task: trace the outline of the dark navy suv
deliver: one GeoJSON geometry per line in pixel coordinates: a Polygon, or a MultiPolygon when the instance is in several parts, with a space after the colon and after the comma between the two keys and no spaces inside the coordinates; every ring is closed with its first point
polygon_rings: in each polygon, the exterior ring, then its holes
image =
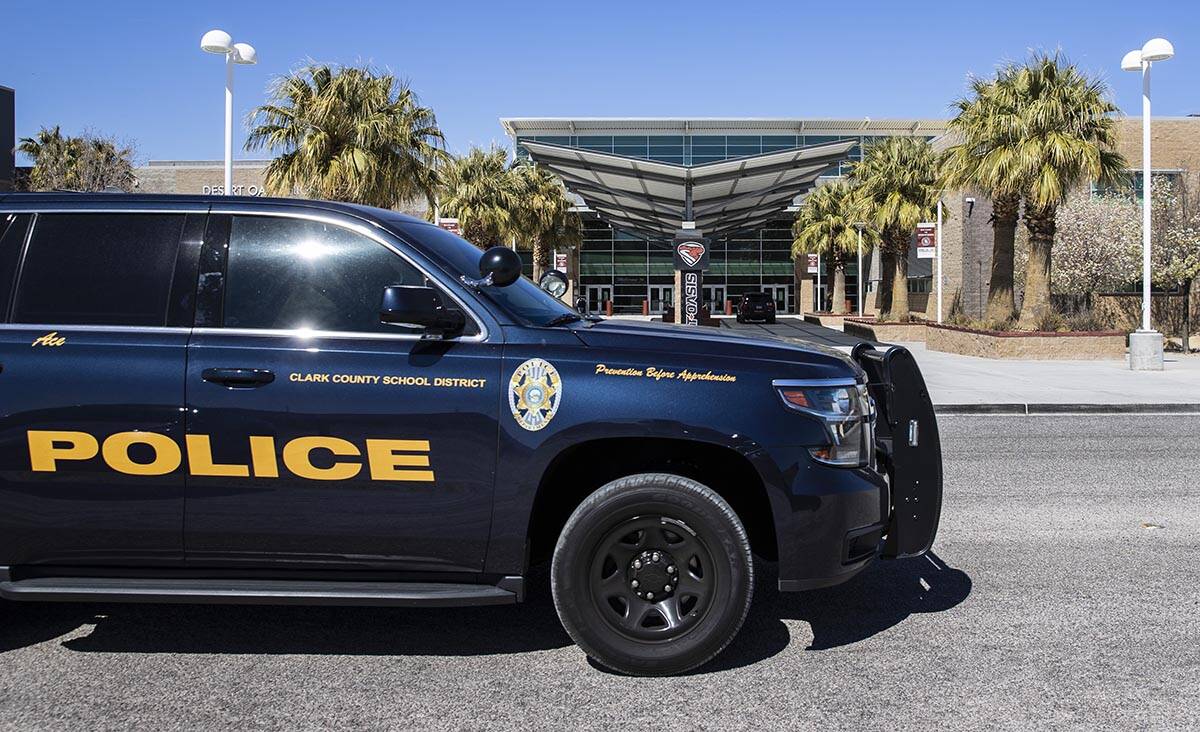
{"type": "Polygon", "coordinates": [[[754,584],[752,552],[777,563],[780,590],[800,590],[844,582],[877,557],[920,555],[934,540],[941,503],[941,458],[936,424],[920,373],[907,351],[859,345],[852,354],[698,328],[584,317],[521,277],[516,253],[502,247],[484,252],[434,225],[387,211],[315,201],[67,193],[0,195],[0,597],[10,600],[436,605],[513,603],[522,600],[529,565],[550,559],[553,598],[565,628],[586,652],[608,667],[635,674],[678,673],[706,662],[734,638],[748,609],[754,584]]]}

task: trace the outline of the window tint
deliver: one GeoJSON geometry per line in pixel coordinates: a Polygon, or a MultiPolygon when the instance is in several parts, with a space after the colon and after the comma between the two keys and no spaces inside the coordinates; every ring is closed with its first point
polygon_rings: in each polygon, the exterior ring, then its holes
{"type": "Polygon", "coordinates": [[[183,214],[40,214],[35,221],[33,234],[20,271],[12,322],[23,323],[120,325],[125,326],[164,326],[184,218],[183,214]]]}
{"type": "MultiPolygon", "coordinates": [[[[227,327],[265,329],[305,329],[332,331],[404,333],[404,329],[380,323],[378,315],[385,285],[423,285],[427,283],[420,271],[379,242],[339,227],[315,221],[274,217],[233,216],[231,229],[225,290],[223,323],[227,327]]],[[[443,296],[443,302],[451,306],[454,302],[443,296]]]]}
{"type": "Polygon", "coordinates": [[[32,216],[28,214],[2,214],[0,218],[0,314],[6,317],[12,293],[12,287],[20,254],[25,242],[28,226],[32,216]]]}

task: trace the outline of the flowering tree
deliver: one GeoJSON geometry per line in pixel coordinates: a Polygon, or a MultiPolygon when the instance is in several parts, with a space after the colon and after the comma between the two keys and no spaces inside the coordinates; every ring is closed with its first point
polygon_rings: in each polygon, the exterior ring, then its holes
{"type": "Polygon", "coordinates": [[[1166,176],[1155,176],[1153,180],[1152,262],[1151,271],[1154,282],[1165,287],[1187,287],[1191,281],[1200,276],[1200,216],[1192,202],[1187,199],[1186,193],[1176,181],[1166,176]]]}
{"type": "Polygon", "coordinates": [[[1053,247],[1051,285],[1056,293],[1086,294],[1115,290],[1126,284],[1140,272],[1140,206],[1126,196],[1077,196],[1058,210],[1057,234],[1053,247]]]}

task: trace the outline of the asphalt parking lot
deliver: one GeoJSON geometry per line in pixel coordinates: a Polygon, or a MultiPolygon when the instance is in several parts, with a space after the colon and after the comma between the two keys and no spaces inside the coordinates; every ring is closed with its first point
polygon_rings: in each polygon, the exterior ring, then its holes
{"type": "Polygon", "coordinates": [[[610,674],[590,664],[559,627],[544,585],[524,607],[437,610],[91,605],[0,605],[0,725],[6,728],[561,728],[594,727],[735,728],[1200,728],[1200,482],[1200,416],[941,417],[948,485],[936,557],[881,563],[843,587],[785,596],[774,591],[772,565],[761,565],[759,591],[742,634],[717,661],[689,677],[639,680],[610,674]]]}

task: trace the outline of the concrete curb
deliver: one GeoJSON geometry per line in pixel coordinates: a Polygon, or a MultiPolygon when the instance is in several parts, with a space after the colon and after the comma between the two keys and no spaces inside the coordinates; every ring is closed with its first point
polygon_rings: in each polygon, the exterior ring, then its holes
{"type": "Polygon", "coordinates": [[[1127,403],[1109,404],[1087,403],[999,403],[995,404],[952,404],[934,405],[935,414],[954,415],[1042,415],[1067,414],[1200,414],[1200,403],[1127,403]]]}

